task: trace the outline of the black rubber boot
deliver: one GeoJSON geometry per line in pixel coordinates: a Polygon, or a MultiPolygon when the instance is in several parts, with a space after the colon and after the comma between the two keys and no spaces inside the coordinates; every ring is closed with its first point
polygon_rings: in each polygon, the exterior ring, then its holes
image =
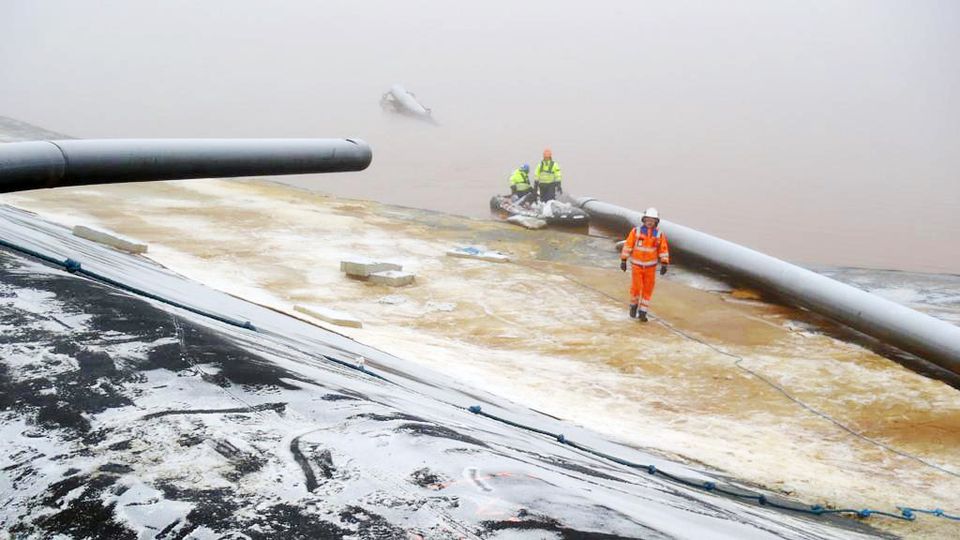
{"type": "Polygon", "coordinates": [[[637,315],[638,320],[641,322],[647,322],[648,320],[646,311],[639,311],[637,315]]]}
{"type": "Polygon", "coordinates": [[[632,304],[629,306],[629,310],[630,318],[635,318],[637,315],[638,305],[636,304],[632,304]]]}

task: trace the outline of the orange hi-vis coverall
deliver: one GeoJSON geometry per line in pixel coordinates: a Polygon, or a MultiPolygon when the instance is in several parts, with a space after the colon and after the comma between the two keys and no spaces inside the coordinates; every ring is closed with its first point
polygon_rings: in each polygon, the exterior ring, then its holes
{"type": "Polygon", "coordinates": [[[631,275],[632,279],[630,289],[631,305],[639,305],[639,311],[647,312],[655,284],[656,268],[659,263],[669,264],[670,260],[667,238],[656,228],[650,229],[645,226],[639,226],[631,230],[623,246],[621,253],[621,261],[629,260],[632,268],[631,275]]]}

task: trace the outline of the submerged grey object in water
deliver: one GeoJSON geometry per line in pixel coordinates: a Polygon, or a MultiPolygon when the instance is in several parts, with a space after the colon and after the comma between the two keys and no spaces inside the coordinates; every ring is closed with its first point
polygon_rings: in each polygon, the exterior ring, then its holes
{"type": "Polygon", "coordinates": [[[382,97],[380,102],[382,109],[436,123],[432,116],[431,110],[420,103],[413,94],[408,91],[400,84],[393,84],[388,91],[382,97]]]}
{"type": "Polygon", "coordinates": [[[372,160],[372,151],[366,142],[356,139],[88,139],[17,142],[0,145],[0,192],[7,192],[68,186],[179,179],[342,172],[364,170],[372,160]]]}
{"type": "MultiPolygon", "coordinates": [[[[951,324],[822,275],[728,241],[673,223],[663,220],[660,225],[671,241],[671,248],[691,255],[718,269],[773,293],[794,305],[816,312],[882,341],[932,362],[954,373],[960,374],[960,328],[951,324]]],[[[579,198],[576,203],[589,213],[593,221],[617,229],[631,227],[640,222],[642,214],[628,209],[589,198],[579,198]]]]}

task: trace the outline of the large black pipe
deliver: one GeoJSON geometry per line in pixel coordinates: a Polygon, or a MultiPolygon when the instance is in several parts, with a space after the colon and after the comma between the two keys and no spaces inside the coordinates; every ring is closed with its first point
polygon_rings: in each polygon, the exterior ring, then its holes
{"type": "Polygon", "coordinates": [[[372,151],[364,141],[351,139],[99,139],[19,142],[0,144],[0,193],[66,186],[179,179],[342,172],[363,170],[371,163],[372,151]]]}

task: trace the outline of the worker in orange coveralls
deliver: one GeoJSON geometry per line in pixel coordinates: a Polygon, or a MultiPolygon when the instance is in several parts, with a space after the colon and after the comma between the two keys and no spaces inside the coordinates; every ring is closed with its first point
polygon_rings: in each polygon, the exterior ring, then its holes
{"type": "Polygon", "coordinates": [[[660,220],[657,208],[649,208],[643,213],[642,225],[631,230],[623,246],[621,253],[621,270],[626,272],[628,259],[632,267],[629,312],[631,318],[635,317],[642,322],[647,322],[647,313],[655,284],[656,270],[659,263],[661,276],[666,273],[670,261],[667,237],[657,228],[660,220]]]}

